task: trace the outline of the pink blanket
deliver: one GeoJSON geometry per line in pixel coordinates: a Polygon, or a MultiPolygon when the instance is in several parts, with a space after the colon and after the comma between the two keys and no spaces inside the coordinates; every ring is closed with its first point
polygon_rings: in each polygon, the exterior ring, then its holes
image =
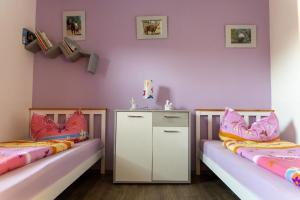
{"type": "Polygon", "coordinates": [[[47,147],[28,147],[24,148],[0,148],[0,174],[2,174],[6,172],[25,165],[47,156],[51,155],[51,150],[47,147]]]}
{"type": "Polygon", "coordinates": [[[284,178],[298,186],[300,186],[300,149],[299,145],[292,143],[281,141],[260,143],[247,141],[225,141],[224,144],[228,149],[239,155],[252,161],[258,165],[284,178]]]}
{"type": "Polygon", "coordinates": [[[21,141],[0,142],[0,175],[9,171],[23,166],[45,157],[64,151],[72,147],[73,142],[60,140],[61,141],[54,141],[56,140],[41,142],[27,141],[23,141],[19,140],[21,141]]]}

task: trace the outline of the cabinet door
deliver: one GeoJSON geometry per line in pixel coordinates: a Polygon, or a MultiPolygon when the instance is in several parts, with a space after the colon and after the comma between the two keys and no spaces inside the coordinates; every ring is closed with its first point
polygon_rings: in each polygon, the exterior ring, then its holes
{"type": "Polygon", "coordinates": [[[181,181],[185,182],[189,181],[189,146],[188,127],[154,127],[153,130],[153,181],[181,181]]]}
{"type": "Polygon", "coordinates": [[[115,173],[115,182],[150,182],[152,179],[152,112],[117,112],[116,132],[116,136],[115,173]]]}

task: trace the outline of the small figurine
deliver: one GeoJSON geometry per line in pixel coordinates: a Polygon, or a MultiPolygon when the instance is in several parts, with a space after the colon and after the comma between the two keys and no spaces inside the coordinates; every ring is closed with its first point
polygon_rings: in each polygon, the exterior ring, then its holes
{"type": "Polygon", "coordinates": [[[130,110],[135,110],[136,108],[136,103],[134,98],[132,96],[130,103],[131,105],[130,110]]]}
{"type": "Polygon", "coordinates": [[[164,110],[173,110],[173,104],[168,100],[166,100],[166,104],[164,106],[164,110]]]}

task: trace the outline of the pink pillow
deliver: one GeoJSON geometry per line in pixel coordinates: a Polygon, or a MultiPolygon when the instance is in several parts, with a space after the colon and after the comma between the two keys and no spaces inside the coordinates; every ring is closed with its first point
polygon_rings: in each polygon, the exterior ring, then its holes
{"type": "Polygon", "coordinates": [[[77,111],[72,115],[70,117],[65,124],[65,126],[63,130],[62,129],[61,134],[66,135],[77,135],[75,139],[74,137],[74,141],[77,142],[85,140],[88,138],[87,128],[87,124],[86,120],[84,116],[81,112],[77,111]]]}
{"type": "Polygon", "coordinates": [[[66,140],[71,140],[75,142],[79,142],[87,139],[88,138],[87,127],[87,123],[82,113],[78,111],[77,111],[69,117],[64,125],[60,127],[64,127],[63,128],[59,128],[59,127],[54,121],[50,119],[46,116],[41,115],[33,114],[31,122],[31,131],[33,139],[38,140],[55,140],[59,139],[66,140]]]}
{"type": "Polygon", "coordinates": [[[267,117],[260,119],[253,123],[248,130],[247,125],[243,117],[237,112],[230,108],[226,108],[223,120],[222,120],[220,129],[219,136],[223,141],[228,140],[248,140],[261,142],[264,141],[270,141],[274,140],[279,139],[279,123],[277,118],[274,112],[273,112],[267,117]]]}
{"type": "Polygon", "coordinates": [[[260,141],[268,141],[272,140],[279,139],[280,132],[279,129],[279,122],[274,112],[273,112],[267,117],[265,117],[253,123],[248,131],[255,135],[259,138],[260,141]]]}
{"type": "Polygon", "coordinates": [[[34,113],[32,116],[31,123],[31,135],[33,139],[38,140],[50,134],[50,135],[57,134],[59,133],[59,129],[57,125],[54,121],[43,115],[39,115],[34,113]]]}
{"type": "Polygon", "coordinates": [[[65,124],[65,128],[64,131],[69,132],[74,132],[87,131],[87,124],[86,120],[84,116],[81,112],[78,111],[76,112],[68,118],[65,124]]]}

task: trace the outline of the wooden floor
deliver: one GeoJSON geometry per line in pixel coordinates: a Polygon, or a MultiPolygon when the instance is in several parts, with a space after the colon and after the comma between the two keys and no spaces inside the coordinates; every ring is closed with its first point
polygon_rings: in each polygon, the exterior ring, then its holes
{"type": "Polygon", "coordinates": [[[197,200],[225,200],[238,199],[224,183],[213,175],[208,173],[200,177],[194,176],[192,179],[192,184],[151,184],[112,184],[112,175],[101,176],[98,171],[92,170],[82,175],[79,179],[66,189],[61,195],[57,197],[57,200],[104,200],[197,200]]]}

